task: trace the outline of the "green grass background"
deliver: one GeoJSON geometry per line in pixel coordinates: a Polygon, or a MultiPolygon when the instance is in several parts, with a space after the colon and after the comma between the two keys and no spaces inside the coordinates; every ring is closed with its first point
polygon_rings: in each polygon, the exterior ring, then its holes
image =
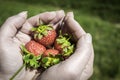
{"type": "Polygon", "coordinates": [[[37,14],[42,12],[49,11],[64,9],[66,11],[64,12],[72,11],[74,12],[75,18],[80,24],[84,29],[87,32],[92,34],[93,38],[93,42],[95,54],[94,67],[94,71],[93,76],[89,79],[92,80],[120,80],[120,7],[119,5],[120,1],[118,0],[113,0],[115,1],[109,0],[67,0],[44,0],[0,0],[0,25],[2,25],[7,18],[18,13],[22,11],[28,11],[29,17],[37,14]]]}

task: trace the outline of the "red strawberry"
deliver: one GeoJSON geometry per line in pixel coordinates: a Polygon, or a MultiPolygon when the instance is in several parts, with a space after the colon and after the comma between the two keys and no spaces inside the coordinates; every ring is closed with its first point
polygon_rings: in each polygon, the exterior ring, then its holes
{"type": "Polygon", "coordinates": [[[58,41],[55,41],[54,45],[55,49],[59,50],[61,53],[62,51],[63,50],[61,46],[63,45],[56,42],[58,41]]]}
{"type": "Polygon", "coordinates": [[[44,53],[43,55],[45,56],[49,56],[50,55],[54,56],[59,54],[59,51],[54,49],[47,49],[44,53]]]}
{"type": "Polygon", "coordinates": [[[44,25],[42,25],[36,28],[32,28],[32,30],[34,33],[34,39],[41,44],[47,47],[48,46],[52,45],[54,43],[56,36],[56,31],[50,26],[44,25]]]}
{"type": "Polygon", "coordinates": [[[56,39],[54,44],[54,48],[60,51],[60,53],[64,56],[69,56],[73,53],[74,47],[74,45],[72,45],[69,39],[71,38],[67,35],[69,34],[62,35],[60,32],[60,34],[57,39],[56,39]]]}
{"type": "Polygon", "coordinates": [[[25,46],[28,51],[36,56],[37,56],[44,53],[46,49],[44,46],[32,40],[28,42],[25,46]]]}

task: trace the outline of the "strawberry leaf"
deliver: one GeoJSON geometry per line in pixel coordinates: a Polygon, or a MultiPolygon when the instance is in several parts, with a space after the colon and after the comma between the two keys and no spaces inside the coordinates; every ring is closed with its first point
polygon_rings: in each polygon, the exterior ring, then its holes
{"type": "Polygon", "coordinates": [[[32,28],[31,31],[36,31],[38,29],[36,28],[32,28]]]}
{"type": "Polygon", "coordinates": [[[48,61],[48,57],[44,57],[42,60],[43,63],[46,63],[48,61]]]}
{"type": "Polygon", "coordinates": [[[22,53],[29,54],[31,53],[26,49],[24,45],[21,45],[21,50],[24,52],[22,53]]]}
{"type": "Polygon", "coordinates": [[[38,39],[40,39],[44,36],[39,33],[38,35],[38,39]]]}
{"type": "Polygon", "coordinates": [[[59,63],[61,59],[58,57],[43,57],[42,60],[42,66],[45,68],[47,68],[51,66],[59,63]]]}
{"type": "Polygon", "coordinates": [[[40,67],[40,63],[41,62],[37,61],[41,59],[41,55],[37,56],[34,55],[28,51],[27,50],[25,47],[25,46],[22,45],[23,59],[24,63],[27,69],[28,67],[32,68],[36,68],[40,67]]]}
{"type": "Polygon", "coordinates": [[[49,57],[44,57],[43,59],[42,57],[42,62],[43,64],[42,65],[44,68],[48,68],[50,66],[51,62],[52,59],[49,57]]]}
{"type": "Polygon", "coordinates": [[[47,36],[48,35],[48,31],[52,30],[54,29],[50,26],[46,25],[41,25],[35,28],[32,28],[31,31],[33,31],[37,34],[34,34],[34,39],[39,38],[37,39],[41,39],[43,36],[47,36]]]}
{"type": "Polygon", "coordinates": [[[34,39],[36,39],[38,35],[36,32],[34,35],[34,39]]]}
{"type": "Polygon", "coordinates": [[[63,49],[63,56],[69,56],[73,53],[74,49],[74,45],[72,45],[63,49]]]}
{"type": "Polygon", "coordinates": [[[56,64],[60,62],[60,59],[58,58],[53,58],[52,60],[52,64],[56,64]]]}
{"type": "Polygon", "coordinates": [[[44,31],[42,34],[46,36],[48,34],[47,31],[44,31]]]}
{"type": "Polygon", "coordinates": [[[70,37],[67,33],[63,35],[62,34],[60,30],[60,35],[59,36],[56,40],[59,45],[60,43],[62,50],[63,48],[63,52],[62,55],[65,56],[69,56],[73,53],[74,49],[74,45],[71,44],[69,40],[70,40],[71,36],[70,37]]]}

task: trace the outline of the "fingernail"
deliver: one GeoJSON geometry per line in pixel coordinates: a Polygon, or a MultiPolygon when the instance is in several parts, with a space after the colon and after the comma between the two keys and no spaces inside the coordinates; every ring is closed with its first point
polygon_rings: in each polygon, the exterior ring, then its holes
{"type": "Polygon", "coordinates": [[[85,37],[85,39],[87,43],[91,43],[92,41],[92,37],[88,32],[85,37]]]}
{"type": "Polygon", "coordinates": [[[22,17],[27,18],[27,11],[24,11],[18,14],[18,15],[22,17]]]}

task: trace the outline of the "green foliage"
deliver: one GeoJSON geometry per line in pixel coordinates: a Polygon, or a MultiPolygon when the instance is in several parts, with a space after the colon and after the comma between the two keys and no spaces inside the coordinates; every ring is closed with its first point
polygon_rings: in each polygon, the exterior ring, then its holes
{"type": "Polygon", "coordinates": [[[29,17],[37,14],[41,12],[48,11],[58,10],[62,8],[63,10],[64,8],[66,12],[69,11],[73,11],[75,15],[75,19],[79,22],[86,32],[88,32],[92,34],[93,38],[93,43],[95,55],[94,66],[94,73],[90,80],[119,80],[120,78],[120,23],[112,23],[104,20],[106,20],[118,22],[120,21],[120,8],[119,3],[120,0],[95,0],[97,1],[91,0],[81,0],[77,1],[73,0],[63,0],[65,1],[57,0],[49,0],[51,1],[43,0],[39,0],[42,2],[40,2],[37,0],[16,0],[0,0],[0,15],[1,13],[0,21],[0,25],[2,25],[6,19],[10,16],[17,14],[18,12],[26,10],[29,11],[29,17]],[[62,7],[58,6],[61,5],[62,7]],[[36,1],[36,3],[34,2],[36,1]]]}
{"type": "MultiPolygon", "coordinates": [[[[81,11],[85,11],[83,12],[94,15],[100,16],[102,19],[107,20],[114,22],[120,22],[120,16],[119,18],[120,12],[120,4],[119,6],[120,0],[74,0],[76,1],[72,0],[62,0],[64,1],[58,0],[10,0],[13,1],[17,1],[21,3],[21,2],[24,3],[32,4],[41,5],[46,6],[44,5],[53,6],[54,4],[54,7],[59,7],[63,9],[68,9],[66,10],[71,9],[77,9],[81,11]]],[[[2,0],[5,1],[10,1],[8,0],[2,0]]]]}
{"type": "Polygon", "coordinates": [[[120,35],[119,29],[120,31],[120,25],[116,25],[108,22],[107,21],[103,21],[100,19],[95,17],[91,17],[87,16],[79,15],[79,19],[77,16],[76,18],[77,22],[78,20],[80,24],[81,22],[81,26],[83,26],[83,27],[86,31],[91,33],[93,37],[93,44],[95,52],[94,69],[94,74],[91,79],[92,80],[117,80],[118,75],[120,75],[120,64],[119,62],[120,58],[119,60],[120,52],[120,45],[119,47],[120,41],[120,37],[119,33],[120,35]]]}

